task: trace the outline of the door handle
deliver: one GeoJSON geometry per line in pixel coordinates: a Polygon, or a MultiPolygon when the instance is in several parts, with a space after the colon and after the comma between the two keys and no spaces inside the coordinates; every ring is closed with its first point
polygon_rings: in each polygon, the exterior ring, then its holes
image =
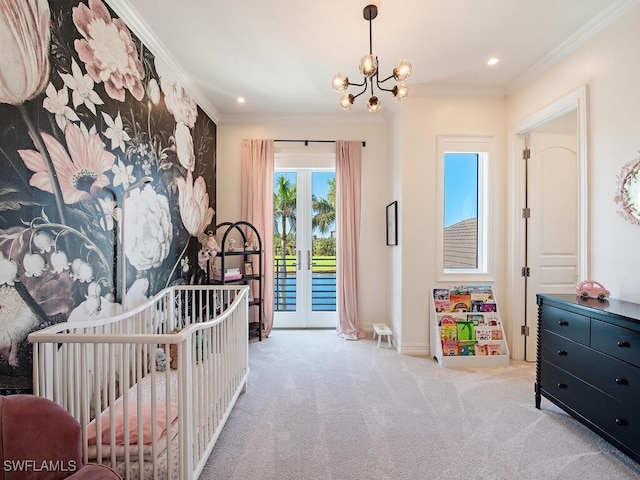
{"type": "Polygon", "coordinates": [[[311,270],[311,252],[309,249],[307,252],[307,269],[310,270],[311,270]]]}
{"type": "Polygon", "coordinates": [[[297,270],[301,270],[301,264],[300,260],[301,254],[301,250],[296,251],[298,252],[297,259],[296,257],[297,270]]]}

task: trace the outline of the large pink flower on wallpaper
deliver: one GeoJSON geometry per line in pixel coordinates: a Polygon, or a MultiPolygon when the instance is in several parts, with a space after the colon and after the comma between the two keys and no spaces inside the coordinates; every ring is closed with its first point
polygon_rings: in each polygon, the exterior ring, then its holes
{"type": "MultiPolygon", "coordinates": [[[[41,132],[45,144],[50,154],[53,165],[61,187],[64,203],[72,204],[89,199],[94,192],[109,185],[109,178],[103,173],[112,169],[116,156],[105,149],[105,145],[97,134],[90,134],[87,139],[79,127],[72,123],[68,123],[65,130],[65,137],[68,151],[53,137],[45,132],[41,132]]],[[[53,188],[45,159],[39,152],[32,150],[17,150],[27,167],[35,173],[30,180],[30,185],[53,194],[53,188]]]]}
{"type": "Polygon", "coordinates": [[[72,16],[75,25],[84,38],[75,40],[74,45],[90,76],[97,82],[104,82],[105,91],[111,98],[121,101],[125,101],[125,89],[129,90],[138,102],[144,97],[144,88],[141,81],[144,77],[144,69],[138,57],[138,53],[129,30],[122,20],[111,17],[105,5],[99,0],[89,0],[89,7],[82,3],[73,8],[72,16]]]}
{"type": "Polygon", "coordinates": [[[182,178],[176,178],[179,194],[179,206],[182,220],[185,227],[191,236],[197,236],[204,231],[206,227],[210,224],[213,218],[214,212],[213,208],[209,206],[209,196],[206,190],[206,185],[203,177],[198,177],[194,184],[191,171],[188,169],[186,180],[182,178]]]}

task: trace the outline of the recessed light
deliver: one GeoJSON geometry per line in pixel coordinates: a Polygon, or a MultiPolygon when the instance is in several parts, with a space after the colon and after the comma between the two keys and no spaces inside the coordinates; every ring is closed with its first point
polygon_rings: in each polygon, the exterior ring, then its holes
{"type": "Polygon", "coordinates": [[[244,97],[240,96],[238,97],[237,98],[237,102],[242,104],[246,101],[244,97]]]}
{"type": "Polygon", "coordinates": [[[487,64],[490,66],[496,65],[499,62],[499,58],[495,57],[491,57],[488,61],[487,64]]]}

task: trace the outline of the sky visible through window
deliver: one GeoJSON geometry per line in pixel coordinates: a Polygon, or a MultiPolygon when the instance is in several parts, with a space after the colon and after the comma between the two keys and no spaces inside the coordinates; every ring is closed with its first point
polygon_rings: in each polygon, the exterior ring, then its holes
{"type": "MultiPolygon", "coordinates": [[[[314,171],[312,175],[312,194],[319,198],[328,198],[328,194],[329,180],[335,179],[335,171],[314,171]]],[[[289,180],[292,186],[296,186],[297,176],[295,172],[276,171],[274,175],[274,193],[278,182],[278,177],[283,176],[288,180],[289,180]]],[[[331,231],[335,231],[335,223],[334,221],[329,232],[323,234],[318,231],[314,231],[314,234],[320,237],[330,237],[331,231]]]]}
{"type": "Polygon", "coordinates": [[[470,218],[477,218],[478,198],[478,155],[474,153],[445,153],[444,164],[444,224],[445,228],[470,218]]]}

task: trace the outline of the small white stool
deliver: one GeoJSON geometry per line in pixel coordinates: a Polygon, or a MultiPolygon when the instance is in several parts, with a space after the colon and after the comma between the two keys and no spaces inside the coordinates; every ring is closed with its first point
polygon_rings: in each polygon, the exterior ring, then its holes
{"type": "Polygon", "coordinates": [[[373,324],[374,333],[373,336],[374,340],[375,340],[377,334],[378,337],[378,342],[377,346],[380,347],[382,337],[385,336],[387,337],[388,346],[391,348],[392,347],[391,340],[392,332],[390,328],[385,324],[373,324]]]}

